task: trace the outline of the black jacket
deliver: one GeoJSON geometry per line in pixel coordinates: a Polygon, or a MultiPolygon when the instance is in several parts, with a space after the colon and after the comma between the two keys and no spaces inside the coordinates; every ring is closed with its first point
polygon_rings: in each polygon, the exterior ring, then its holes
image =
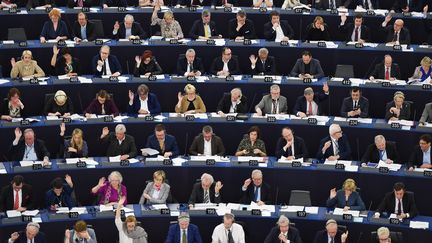
{"type": "MultiPolygon", "coordinates": [[[[273,204],[273,197],[272,193],[271,188],[268,184],[263,182],[260,187],[260,198],[262,202],[269,205],[273,204]]],[[[249,204],[253,201],[255,197],[254,193],[255,187],[253,183],[253,182],[247,187],[246,191],[241,190],[242,198],[241,196],[240,203],[243,204],[249,204]]]]}
{"type": "Polygon", "coordinates": [[[125,134],[125,138],[121,144],[120,146],[119,143],[114,133],[111,132],[106,136],[104,138],[100,139],[101,143],[105,145],[108,145],[107,152],[107,156],[112,157],[110,156],[115,156],[127,154],[129,155],[129,158],[133,158],[137,155],[137,151],[134,138],[131,135],[125,134]]]}
{"type": "MultiPolygon", "coordinates": [[[[189,204],[202,203],[203,203],[204,195],[204,191],[201,185],[201,182],[198,182],[193,185],[193,187],[192,192],[189,199],[189,204]]],[[[219,193],[218,197],[215,197],[215,184],[217,183],[214,183],[210,186],[209,191],[210,203],[221,203],[221,190],[219,193]]]]}
{"type": "MultiPolygon", "coordinates": [[[[411,110],[411,103],[406,101],[404,101],[399,115],[399,120],[403,120],[402,119],[406,120],[410,120],[411,110]]],[[[386,109],[385,120],[388,121],[391,117],[395,117],[395,115],[394,114],[390,112],[390,108],[393,107],[395,107],[395,105],[394,101],[393,101],[386,104],[386,109]]]]}
{"type": "MultiPolygon", "coordinates": [[[[414,198],[414,193],[407,191],[406,190],[402,199],[402,203],[404,214],[409,213],[410,218],[412,218],[418,215],[419,213],[417,209],[416,204],[414,198]]],[[[389,214],[395,213],[396,201],[395,196],[393,190],[392,192],[388,192],[383,199],[378,207],[377,212],[382,213],[382,212],[386,212],[389,214]]]]}
{"type": "MultiPolygon", "coordinates": [[[[345,41],[352,41],[352,36],[355,29],[355,25],[352,23],[346,23],[343,25],[339,25],[339,30],[344,36],[345,41]]],[[[371,40],[371,35],[370,30],[366,25],[362,24],[360,27],[360,34],[359,38],[365,41],[366,42],[370,42],[371,40]]]]}
{"type": "MultiPolygon", "coordinates": [[[[308,152],[303,138],[296,136],[294,136],[294,156],[296,159],[299,158],[304,158],[304,159],[308,158],[308,152]]],[[[286,140],[282,137],[280,137],[277,142],[275,154],[277,158],[284,156],[284,157],[293,156],[292,152],[289,148],[285,151],[284,152],[283,148],[286,144],[286,140]]]]}
{"type": "MultiPolygon", "coordinates": [[[[368,114],[369,107],[369,103],[368,99],[362,96],[361,96],[358,102],[357,103],[357,108],[360,108],[361,111],[360,116],[355,116],[358,117],[365,118],[369,117],[369,112],[368,114]]],[[[340,112],[340,115],[343,117],[348,117],[348,112],[353,111],[353,101],[351,97],[348,97],[344,98],[340,112]]]]}
{"type": "Polygon", "coordinates": [[[276,69],[276,65],[275,58],[272,56],[268,56],[264,63],[261,61],[259,57],[258,58],[254,69],[251,70],[251,74],[254,75],[260,74],[269,75],[275,75],[277,74],[276,69]]]}
{"type": "MultiPolygon", "coordinates": [[[[276,227],[273,227],[267,236],[264,241],[264,243],[279,243],[281,242],[278,237],[281,232],[278,226],[274,226],[276,227]]],[[[297,228],[290,226],[289,227],[288,232],[287,237],[288,235],[288,240],[290,240],[290,243],[302,243],[301,236],[300,238],[300,234],[297,228]]]]}
{"type": "Polygon", "coordinates": [[[153,75],[163,74],[163,71],[159,64],[156,60],[155,57],[152,57],[152,58],[148,64],[145,64],[143,60],[141,62],[139,67],[137,68],[136,62],[134,65],[134,75],[135,77],[139,77],[141,75],[145,75],[145,74],[150,72],[153,75]]]}
{"type": "MultiPolygon", "coordinates": [[[[194,22],[191,29],[190,30],[189,34],[190,38],[194,39],[198,39],[200,35],[201,36],[205,36],[204,24],[203,23],[202,19],[199,19],[194,22]]],[[[218,33],[216,29],[216,25],[214,21],[210,21],[209,25],[210,27],[210,35],[211,37],[216,36],[218,36],[218,33]]]]}
{"type": "MultiPolygon", "coordinates": [[[[225,113],[229,113],[232,104],[231,99],[231,93],[225,93],[221,100],[219,101],[216,112],[221,111],[225,113]]],[[[248,108],[247,99],[243,94],[242,97],[240,99],[240,103],[237,104],[236,108],[236,112],[239,113],[248,113],[248,108]]]]}
{"type": "MultiPolygon", "coordinates": [[[[177,62],[177,74],[181,76],[183,76],[187,70],[188,66],[188,63],[185,54],[180,54],[178,59],[177,62]]],[[[205,73],[204,67],[201,58],[197,57],[195,57],[193,63],[192,62],[192,67],[193,71],[200,71],[202,75],[205,73]]]]}
{"type": "MultiPolygon", "coordinates": [[[[236,56],[232,56],[228,63],[228,67],[230,75],[237,75],[241,73],[238,60],[236,56]]],[[[214,75],[215,75],[220,71],[223,69],[224,64],[221,57],[216,57],[213,61],[213,62],[210,69],[210,73],[214,75]]]]}
{"type": "MultiPolygon", "coordinates": [[[[399,37],[399,43],[402,44],[409,44],[411,43],[411,39],[409,30],[405,27],[404,27],[400,30],[399,37]]],[[[393,25],[387,25],[385,28],[381,27],[386,34],[386,35],[385,43],[392,42],[394,38],[394,29],[393,25]]]]}
{"type": "MultiPolygon", "coordinates": [[[[345,134],[338,140],[339,152],[340,160],[350,160],[351,158],[351,150],[350,145],[348,139],[345,134]]],[[[320,141],[319,149],[316,157],[320,160],[324,160],[331,156],[334,156],[333,146],[333,142],[331,145],[325,152],[323,155],[322,150],[322,149],[327,141],[331,141],[331,140],[330,136],[327,136],[320,141]]]]}
{"type": "MultiPolygon", "coordinates": [[[[386,70],[384,63],[380,63],[376,65],[371,75],[372,76],[377,79],[385,79],[385,68],[386,70]]],[[[393,63],[391,64],[390,73],[390,78],[400,79],[401,77],[399,65],[395,63],[393,63]]]]}
{"type": "Polygon", "coordinates": [[[230,39],[234,39],[237,37],[242,36],[246,39],[255,39],[256,37],[254,26],[254,24],[252,20],[246,19],[245,23],[239,30],[239,31],[236,30],[237,26],[237,19],[231,19],[229,22],[228,29],[229,37],[230,39]]]}
{"type": "MultiPolygon", "coordinates": [[[[316,233],[313,243],[328,243],[328,235],[326,230],[321,230],[316,233]]],[[[338,230],[335,237],[334,238],[334,243],[341,243],[341,236],[343,233],[342,231],[338,230]]]]}
{"type": "MultiPolygon", "coordinates": [[[[270,41],[274,41],[276,37],[276,30],[274,30],[271,22],[272,21],[268,22],[264,25],[264,33],[265,39],[270,41]]],[[[294,36],[294,32],[292,28],[286,20],[281,20],[280,22],[280,26],[285,36],[286,36],[290,39],[292,39],[294,36]]]]}
{"type": "MultiPolygon", "coordinates": [[[[146,35],[146,34],[139,23],[135,21],[135,22],[132,23],[131,31],[131,35],[138,36],[139,36],[140,39],[145,39],[146,35]]],[[[115,40],[121,39],[125,39],[126,37],[126,29],[124,23],[119,23],[120,27],[115,35],[113,33],[113,39],[117,39],[115,40]]]]}
{"type": "MultiPolygon", "coordinates": [[[[0,211],[3,212],[9,210],[13,210],[14,204],[13,188],[11,184],[8,185],[3,187],[1,191],[0,198],[0,211]]],[[[24,207],[28,209],[26,210],[30,210],[34,208],[33,195],[32,186],[29,185],[24,183],[22,189],[22,198],[21,207],[24,207]]]]}
{"type": "MultiPolygon", "coordinates": [[[[15,146],[12,144],[9,151],[9,160],[14,161],[20,161],[25,160],[24,156],[26,145],[24,139],[20,139],[17,145],[15,146]]],[[[43,140],[37,139],[35,137],[34,145],[34,149],[37,156],[38,160],[42,160],[45,156],[49,157],[51,155],[50,154],[47,149],[43,140]]]]}
{"type": "MultiPolygon", "coordinates": [[[[202,155],[204,152],[204,138],[202,133],[195,137],[189,149],[189,154],[192,155],[198,155],[198,154],[202,155]]],[[[212,155],[224,156],[225,154],[225,148],[224,146],[221,138],[215,135],[213,135],[211,139],[211,149],[212,155]]]]}
{"type": "MultiPolygon", "coordinates": [[[[86,28],[87,41],[94,41],[97,37],[96,33],[95,24],[90,21],[87,21],[86,28]]],[[[75,20],[73,27],[72,37],[73,39],[76,37],[82,39],[81,31],[81,27],[77,20],[76,22],[75,20]]]]}
{"type": "MultiPolygon", "coordinates": [[[[380,154],[375,144],[370,144],[367,149],[361,160],[363,164],[364,163],[370,162],[377,163],[378,163],[380,159],[380,154]]],[[[386,141],[386,152],[387,158],[393,160],[395,164],[396,163],[401,163],[398,152],[397,151],[396,146],[394,142],[386,141]]]]}

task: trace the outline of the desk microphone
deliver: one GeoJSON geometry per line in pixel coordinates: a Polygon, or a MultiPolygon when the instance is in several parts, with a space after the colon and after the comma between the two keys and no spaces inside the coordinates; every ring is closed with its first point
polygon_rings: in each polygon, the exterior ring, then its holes
{"type": "Polygon", "coordinates": [[[183,157],[186,157],[187,155],[188,141],[188,131],[186,134],[185,145],[185,149],[183,157]]]}
{"type": "Polygon", "coordinates": [[[360,150],[359,143],[359,139],[357,136],[356,140],[357,154],[357,160],[360,161],[361,161],[360,152],[359,148],[360,150]]]}
{"type": "Polygon", "coordinates": [[[251,113],[251,111],[254,106],[253,105],[255,101],[257,94],[255,93],[251,103],[250,104],[252,105],[250,105],[248,113],[251,113]]]}
{"type": "Polygon", "coordinates": [[[357,243],[360,243],[361,241],[361,237],[362,239],[363,232],[361,231],[358,238],[357,243]]]}
{"type": "Polygon", "coordinates": [[[414,109],[413,118],[413,125],[415,125],[416,117],[416,109],[414,109]]]}
{"type": "Polygon", "coordinates": [[[129,63],[127,59],[126,61],[127,73],[129,76],[130,74],[129,63]]]}
{"type": "Polygon", "coordinates": [[[275,205],[278,205],[277,200],[278,202],[279,188],[278,186],[276,189],[275,202],[274,206],[275,205]]]}
{"type": "Polygon", "coordinates": [[[78,99],[81,110],[81,112],[85,113],[84,112],[83,105],[82,106],[82,101],[81,96],[79,91],[78,93],[77,96],[78,94],[78,99]]]}

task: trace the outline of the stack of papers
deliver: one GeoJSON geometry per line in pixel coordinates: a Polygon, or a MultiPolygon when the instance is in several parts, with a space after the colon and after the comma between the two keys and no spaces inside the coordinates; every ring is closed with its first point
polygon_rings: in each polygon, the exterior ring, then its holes
{"type": "Polygon", "coordinates": [[[152,207],[154,210],[168,209],[168,206],[165,204],[153,204],[152,207]]]}
{"type": "Polygon", "coordinates": [[[36,216],[39,212],[39,210],[27,210],[22,212],[22,213],[16,210],[7,210],[6,213],[9,218],[12,217],[19,217],[23,215],[24,216],[32,216],[32,217],[36,216]]]}
{"type": "Polygon", "coordinates": [[[255,160],[259,162],[260,163],[264,163],[266,162],[265,157],[248,156],[238,156],[237,159],[240,162],[248,162],[252,160],[255,160]]]}
{"type": "Polygon", "coordinates": [[[394,121],[390,120],[389,119],[388,124],[397,123],[401,124],[403,126],[414,126],[414,121],[404,120],[400,120],[394,121]]]}
{"type": "Polygon", "coordinates": [[[293,161],[299,162],[303,164],[304,160],[303,158],[300,158],[292,160],[288,160],[287,157],[281,156],[281,158],[276,162],[281,163],[290,163],[295,162],[293,161]]]}
{"type": "Polygon", "coordinates": [[[238,113],[228,113],[224,114],[224,116],[219,115],[218,113],[213,112],[209,115],[212,117],[217,117],[217,118],[229,116],[234,116],[236,117],[238,113]]]}
{"type": "Polygon", "coordinates": [[[80,161],[84,162],[88,165],[98,165],[98,161],[97,163],[94,159],[90,158],[66,158],[66,163],[69,164],[75,164],[80,161]]]}
{"type": "Polygon", "coordinates": [[[75,207],[70,209],[67,207],[60,207],[59,209],[58,207],[56,212],[57,214],[66,213],[73,213],[75,212],[79,214],[83,214],[87,213],[87,211],[86,207],[75,207]]]}
{"type": "MultiPolygon", "coordinates": [[[[166,76],[162,74],[160,75],[153,75],[155,76],[157,80],[163,80],[165,77],[166,76]]],[[[149,76],[144,75],[140,75],[140,78],[148,78],[149,76]]]]}
{"type": "Polygon", "coordinates": [[[142,154],[145,156],[151,156],[159,154],[159,151],[156,150],[151,148],[144,148],[142,149],[141,150],[142,154]]]}
{"type": "Polygon", "coordinates": [[[417,221],[410,221],[410,225],[409,226],[410,228],[419,229],[428,229],[429,227],[429,222],[417,221]]]}
{"type": "MultiPolygon", "coordinates": [[[[121,157],[120,155],[118,156],[109,157],[109,162],[119,162],[121,161],[120,157],[121,157]]],[[[139,161],[139,160],[135,158],[131,158],[127,160],[130,162],[128,163],[138,163],[139,161]]]]}
{"type": "Polygon", "coordinates": [[[354,210],[348,210],[344,211],[343,208],[335,208],[333,214],[333,215],[337,215],[350,214],[355,217],[359,217],[360,211],[354,210]]]}
{"type": "Polygon", "coordinates": [[[113,206],[111,205],[107,205],[107,206],[102,204],[100,205],[99,206],[99,210],[100,212],[109,211],[113,211],[113,206]]]}
{"type": "Polygon", "coordinates": [[[215,162],[227,162],[222,160],[221,156],[207,156],[201,155],[203,156],[190,156],[190,161],[205,161],[211,159],[215,160],[215,162]]]}
{"type": "Polygon", "coordinates": [[[303,206],[297,206],[289,205],[289,206],[281,208],[280,211],[283,212],[293,212],[304,211],[305,207],[303,206]]]}
{"type": "Polygon", "coordinates": [[[378,164],[378,167],[385,167],[392,171],[396,171],[400,170],[402,165],[401,164],[397,164],[393,163],[394,164],[388,164],[385,162],[380,160],[378,164]]]}
{"type": "Polygon", "coordinates": [[[0,79],[0,85],[3,84],[8,83],[11,81],[4,79],[0,79]]]}
{"type": "MultiPolygon", "coordinates": [[[[35,164],[42,164],[42,161],[20,161],[20,165],[23,167],[32,166],[35,164]]],[[[49,165],[51,165],[51,162],[48,162],[49,165]]]]}

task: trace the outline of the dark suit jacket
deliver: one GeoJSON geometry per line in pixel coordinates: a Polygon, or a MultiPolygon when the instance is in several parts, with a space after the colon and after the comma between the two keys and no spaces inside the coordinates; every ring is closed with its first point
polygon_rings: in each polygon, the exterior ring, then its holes
{"type": "MultiPolygon", "coordinates": [[[[180,228],[179,224],[171,224],[169,228],[167,238],[165,242],[166,243],[181,243],[180,232],[180,228]]],[[[187,242],[190,243],[202,243],[201,235],[200,234],[199,229],[196,225],[192,224],[189,224],[187,231],[187,242]]]]}
{"type": "Polygon", "coordinates": [[[306,29],[305,37],[304,39],[308,41],[328,41],[330,40],[330,36],[329,27],[327,24],[324,24],[324,31],[321,31],[321,29],[318,29],[314,28],[312,23],[308,25],[306,29]]]}
{"type": "MultiPolygon", "coordinates": [[[[377,79],[384,79],[385,77],[385,68],[384,63],[381,63],[376,65],[371,75],[372,76],[377,79]]],[[[395,77],[393,78],[400,79],[401,77],[400,72],[399,65],[395,63],[392,63],[390,71],[390,77],[395,77]]]]}
{"type": "MultiPolygon", "coordinates": [[[[414,198],[414,193],[412,192],[406,191],[403,196],[402,201],[403,210],[405,213],[409,213],[410,218],[413,218],[419,214],[416,205],[414,198]]],[[[395,213],[396,201],[395,196],[393,191],[387,193],[378,207],[377,212],[381,213],[383,212],[387,212],[388,214],[395,213]]]]}
{"type": "MultiPolygon", "coordinates": [[[[86,113],[94,114],[98,115],[102,115],[102,105],[98,100],[96,97],[95,99],[93,99],[89,105],[83,112],[86,113]]],[[[119,115],[119,111],[113,99],[106,99],[104,105],[104,109],[106,114],[109,115],[117,116],[119,115]]]]}
{"type": "MultiPolygon", "coordinates": [[[[202,3],[198,0],[178,0],[177,3],[178,4],[182,6],[191,6],[191,1],[193,6],[206,6],[215,5],[211,3],[214,1],[210,0],[206,0],[202,1],[202,3]]],[[[174,6],[174,0],[171,2],[173,2],[172,6],[174,6]]],[[[168,4],[166,3],[165,3],[166,5],[168,4]]]]}
{"type": "MultiPolygon", "coordinates": [[[[410,120],[411,110],[411,105],[409,102],[405,101],[404,101],[402,105],[402,106],[399,117],[400,120],[404,119],[405,120],[410,120]]],[[[395,116],[394,114],[390,112],[390,108],[393,107],[395,107],[395,105],[394,101],[393,101],[386,104],[386,111],[385,118],[387,122],[390,118],[395,116]]]]}
{"type": "MultiPolygon", "coordinates": [[[[339,25],[339,30],[344,36],[345,41],[349,41],[353,40],[351,38],[355,29],[355,25],[352,23],[346,23],[343,25],[339,25]]],[[[366,25],[362,24],[360,27],[360,34],[359,38],[365,41],[366,42],[370,42],[371,38],[371,35],[370,30],[366,25]]]]}
{"type": "MultiPolygon", "coordinates": [[[[297,158],[304,158],[304,159],[308,158],[308,152],[303,138],[296,136],[294,136],[294,157],[297,158]]],[[[275,155],[278,159],[282,156],[286,157],[291,156],[292,156],[292,154],[288,154],[288,148],[287,151],[284,151],[283,148],[286,144],[286,140],[282,137],[280,137],[277,142],[275,155]]]]}
{"type": "MultiPolygon", "coordinates": [[[[296,101],[296,103],[293,110],[293,114],[297,114],[298,112],[302,112],[306,113],[307,107],[307,102],[305,97],[303,96],[299,96],[296,101]]],[[[328,97],[329,96],[324,93],[319,92],[315,92],[313,100],[318,106],[318,115],[322,115],[323,114],[321,102],[322,102],[328,98],[328,97]]]]}
{"type": "MultiPolygon", "coordinates": [[[[141,24],[140,23],[135,21],[135,22],[132,23],[131,31],[131,35],[138,36],[139,36],[140,39],[145,39],[146,35],[146,34],[141,26],[141,24]]],[[[121,39],[125,39],[126,37],[126,29],[124,23],[119,23],[120,27],[118,30],[116,35],[113,35],[113,39],[117,39],[115,40],[121,39]]]]}
{"type": "Polygon", "coordinates": [[[269,75],[275,75],[277,74],[276,69],[276,65],[275,58],[272,56],[268,56],[264,64],[263,66],[263,64],[259,57],[256,63],[255,68],[251,70],[251,74],[254,75],[260,74],[269,75]]]}
{"type": "Polygon", "coordinates": [[[349,206],[351,210],[366,210],[365,205],[361,198],[359,193],[355,191],[353,191],[346,201],[345,192],[342,188],[336,192],[336,196],[334,198],[330,199],[330,198],[327,200],[326,205],[329,208],[336,208],[334,207],[342,208],[346,206],[349,206]]]}
{"type": "MultiPolygon", "coordinates": [[[[43,232],[39,232],[35,237],[34,239],[34,243],[44,243],[48,242],[46,240],[45,234],[43,232]]],[[[19,233],[19,237],[13,242],[16,243],[27,243],[27,239],[25,230],[20,232],[17,233],[19,233]]]]}
{"type": "Polygon", "coordinates": [[[432,103],[427,103],[427,105],[426,103],[423,111],[419,122],[423,123],[426,122],[432,122],[432,103]]]}
{"type": "MultiPolygon", "coordinates": [[[[237,57],[238,56],[232,56],[232,57],[228,63],[228,65],[229,73],[232,75],[237,75],[241,73],[241,71],[239,67],[239,63],[237,57]]],[[[216,75],[217,73],[218,72],[222,70],[224,64],[221,57],[216,57],[213,61],[212,65],[211,66],[210,73],[216,75]]]]}
{"type": "Polygon", "coordinates": [[[232,39],[234,39],[239,36],[244,36],[245,39],[255,39],[256,37],[254,26],[254,24],[252,20],[246,19],[245,23],[239,30],[239,31],[236,30],[237,26],[237,19],[232,19],[229,21],[228,28],[229,38],[232,39]]]}
{"type": "MultiPolygon", "coordinates": [[[[351,158],[351,150],[350,145],[348,139],[344,133],[341,138],[338,140],[340,161],[341,160],[350,160],[351,158]]],[[[320,160],[324,160],[328,158],[329,157],[334,155],[333,150],[333,142],[331,145],[325,152],[323,155],[322,150],[322,149],[327,141],[331,141],[331,140],[330,136],[328,136],[324,138],[320,141],[320,143],[316,158],[317,157],[320,160]]]]}
{"type": "Polygon", "coordinates": [[[127,0],[100,0],[100,6],[103,7],[103,4],[107,4],[110,7],[127,7],[127,0]]]}
{"type": "MultiPolygon", "coordinates": [[[[276,30],[274,30],[271,22],[272,21],[268,22],[264,25],[264,33],[265,39],[270,41],[274,41],[276,37],[276,30]]],[[[281,28],[285,36],[286,36],[290,39],[292,39],[294,36],[294,31],[287,21],[285,20],[281,20],[280,23],[281,28]]]]}
{"type": "MultiPolygon", "coordinates": [[[[408,162],[408,166],[411,167],[420,167],[423,163],[423,152],[418,144],[414,147],[414,151],[411,153],[410,158],[408,162]]],[[[432,153],[430,153],[431,155],[431,162],[432,160],[432,153]]]]}
{"type": "MultiPolygon", "coordinates": [[[[109,55],[108,57],[108,61],[111,72],[111,73],[120,72],[121,74],[122,70],[121,66],[116,56],[112,55],[109,55]]],[[[97,66],[98,60],[102,60],[100,57],[99,53],[98,55],[94,56],[92,62],[93,68],[92,66],[93,73],[94,75],[99,77],[103,75],[103,69],[101,69],[100,73],[97,69],[97,66]]]]}
{"type": "MultiPolygon", "coordinates": [[[[204,24],[203,23],[202,19],[201,19],[194,21],[194,22],[191,29],[190,30],[189,34],[190,38],[194,39],[198,39],[200,35],[201,36],[205,36],[204,24]]],[[[210,36],[218,36],[218,33],[216,29],[216,25],[214,21],[210,21],[209,25],[210,27],[210,36]]]]}
{"type": "Polygon", "coordinates": [[[54,30],[54,28],[53,24],[51,20],[45,22],[41,32],[40,37],[44,37],[47,40],[51,39],[55,39],[59,36],[67,36],[69,39],[69,34],[67,25],[66,24],[63,20],[59,20],[57,28],[57,30],[54,30]]]}
{"type": "MultiPolygon", "coordinates": [[[[369,109],[369,103],[368,99],[362,96],[361,96],[358,102],[357,103],[357,108],[360,108],[361,111],[360,116],[355,116],[358,117],[365,118],[369,117],[368,111],[369,109]]],[[[341,108],[340,115],[343,117],[348,117],[348,112],[353,111],[353,101],[351,97],[348,97],[344,98],[341,108]]]]}
{"type": "Polygon", "coordinates": [[[110,156],[115,156],[127,154],[129,155],[129,158],[133,158],[137,155],[137,151],[135,143],[135,139],[131,135],[125,134],[125,138],[121,144],[120,146],[119,143],[115,135],[115,133],[111,132],[106,136],[102,139],[100,139],[101,143],[105,145],[108,145],[107,152],[107,156],[112,157],[110,156]]]}
{"type": "MultiPolygon", "coordinates": [[[[367,149],[361,160],[364,163],[370,162],[377,163],[379,162],[380,158],[379,152],[375,144],[370,144],[367,149]]],[[[401,163],[397,150],[396,146],[394,142],[386,141],[386,150],[387,158],[393,160],[395,164],[396,163],[401,163]]]]}
{"type": "Polygon", "coordinates": [[[409,12],[422,12],[423,10],[423,1],[421,0],[410,0],[409,6],[407,0],[395,0],[393,5],[392,8],[395,12],[402,12],[402,9],[406,9],[407,5],[409,8],[409,12]]]}
{"type": "MultiPolygon", "coordinates": [[[[161,113],[161,109],[160,104],[157,97],[154,93],[150,93],[149,91],[148,97],[148,101],[147,102],[149,111],[151,115],[159,114],[161,113]]],[[[134,98],[133,104],[131,105],[130,106],[128,102],[127,114],[138,114],[139,109],[141,108],[140,105],[139,95],[137,93],[134,98]]]]}
{"type": "Polygon", "coordinates": [[[71,188],[68,184],[64,183],[63,187],[63,191],[61,193],[59,197],[57,197],[53,190],[53,189],[48,190],[45,195],[45,203],[46,209],[51,209],[49,208],[53,205],[57,205],[61,204],[61,207],[67,207],[71,208],[77,205],[76,204],[76,203],[72,197],[73,188],[71,188]]]}
{"type": "MultiPolygon", "coordinates": [[[[264,243],[279,243],[281,242],[279,239],[280,230],[278,226],[274,226],[266,237],[264,241],[264,243]]],[[[290,240],[290,243],[302,243],[302,242],[299,230],[296,228],[292,226],[289,226],[288,232],[287,237],[288,235],[288,240],[290,240]]]]}
{"type": "MultiPolygon", "coordinates": [[[[94,41],[97,37],[96,33],[95,24],[90,21],[87,21],[86,28],[87,41],[94,41]]],[[[75,20],[73,27],[73,31],[72,38],[78,37],[78,38],[82,39],[81,31],[81,27],[77,20],[76,22],[75,20]]]]}
{"type": "MultiPolygon", "coordinates": [[[[189,154],[192,155],[196,155],[201,154],[201,156],[204,152],[204,138],[202,133],[197,136],[194,139],[189,149],[189,154]]],[[[225,148],[224,146],[221,138],[215,135],[213,135],[211,141],[211,147],[212,155],[224,156],[225,154],[225,148]]]]}
{"type": "MultiPolygon", "coordinates": [[[[219,102],[217,107],[216,112],[221,111],[225,113],[229,113],[232,104],[231,99],[231,93],[225,93],[222,98],[219,102]]],[[[236,107],[236,112],[239,113],[248,113],[248,108],[247,99],[243,94],[241,98],[240,97],[240,102],[236,107]]]]}
{"type": "MultiPolygon", "coordinates": [[[[220,6],[224,4],[225,2],[225,0],[212,0],[212,5],[216,6],[220,6]]],[[[227,3],[232,4],[234,6],[238,6],[238,1],[236,0],[228,0],[227,3]]]]}
{"type": "MultiPolygon", "coordinates": [[[[261,199],[264,203],[269,205],[273,204],[273,197],[270,185],[266,183],[263,182],[261,185],[260,194],[261,199]]],[[[253,182],[247,187],[246,191],[241,190],[241,194],[242,196],[239,203],[244,204],[249,204],[253,201],[255,197],[254,193],[255,187],[253,183],[253,182]]]]}
{"type": "MultiPolygon", "coordinates": [[[[402,44],[408,44],[408,46],[411,42],[410,34],[409,30],[405,27],[404,27],[400,30],[399,37],[399,43],[402,44]]],[[[386,34],[386,37],[385,42],[392,42],[392,41],[394,37],[394,29],[393,25],[387,25],[385,28],[381,27],[386,34]]]]}
{"type": "MultiPolygon", "coordinates": [[[[25,147],[26,147],[24,139],[20,139],[17,145],[16,146],[12,145],[9,151],[9,160],[14,161],[19,161],[23,160],[24,155],[25,151],[25,147]]],[[[45,156],[49,157],[51,155],[50,154],[45,146],[45,142],[43,140],[37,139],[35,137],[34,148],[35,152],[37,156],[38,160],[42,160],[45,156]]]]}
{"type": "MultiPolygon", "coordinates": [[[[313,243],[328,243],[328,235],[326,230],[321,230],[316,233],[313,243]]],[[[342,231],[338,230],[335,237],[334,238],[334,243],[341,243],[341,236],[343,233],[342,231]]]]}
{"type": "MultiPolygon", "coordinates": [[[[324,76],[324,73],[320,64],[320,61],[316,59],[312,58],[310,62],[310,73],[308,73],[312,75],[316,78],[320,78],[324,76]]],[[[290,73],[290,75],[294,77],[298,77],[300,73],[301,74],[305,74],[305,65],[301,57],[298,59],[297,59],[296,63],[292,69],[290,73]]]]}
{"type": "Polygon", "coordinates": [[[73,102],[72,102],[70,97],[68,97],[65,104],[60,106],[55,101],[53,95],[47,102],[44,107],[44,115],[48,115],[48,113],[54,113],[58,112],[62,114],[62,115],[65,113],[69,113],[73,114],[74,109],[73,108],[73,102]]]}
{"type": "MultiPolygon", "coordinates": [[[[320,3],[316,4],[315,8],[325,10],[330,9],[330,5],[328,0],[321,0],[320,3]]],[[[341,1],[342,0],[335,0],[335,4],[334,8],[339,8],[340,6],[344,6],[341,1]]],[[[351,0],[347,0],[347,1],[344,2],[348,4],[349,4],[349,1],[351,0]]]]}
{"type": "MultiPolygon", "coordinates": [[[[63,56],[59,56],[61,57],[58,57],[54,68],[55,70],[55,74],[58,75],[63,75],[69,73],[69,70],[65,60],[63,56]]],[[[72,73],[77,73],[78,76],[82,75],[81,67],[80,62],[78,58],[73,57],[71,67],[72,65],[72,73]]]]}
{"type": "MultiPolygon", "coordinates": [[[[185,54],[180,54],[178,59],[177,62],[177,74],[181,76],[183,76],[187,70],[188,66],[188,64],[185,54]]],[[[192,69],[195,71],[200,71],[202,75],[205,73],[204,67],[201,58],[197,57],[195,57],[193,62],[192,65],[192,69]]]]}
{"type": "MultiPolygon", "coordinates": [[[[13,210],[14,204],[14,200],[13,188],[11,184],[8,185],[3,187],[1,191],[0,198],[0,211],[3,212],[9,210],[13,210]]],[[[21,206],[26,208],[29,210],[33,209],[34,205],[33,203],[33,199],[32,186],[29,185],[24,183],[22,189],[22,201],[21,206]]]]}
{"type": "MultiPolygon", "coordinates": [[[[362,6],[363,8],[370,9],[370,7],[364,4],[363,5],[363,0],[348,0],[344,2],[345,7],[346,7],[350,9],[354,9],[358,6],[362,6]]],[[[380,8],[378,0],[371,0],[371,2],[373,9],[378,9],[380,8]]]]}
{"type": "MultiPolygon", "coordinates": [[[[193,187],[192,192],[189,199],[189,204],[202,203],[203,203],[204,195],[204,191],[201,185],[201,182],[198,182],[193,185],[193,187]]],[[[222,202],[221,198],[222,194],[221,196],[222,191],[220,191],[218,197],[215,197],[215,184],[217,183],[214,183],[210,186],[209,193],[211,203],[220,203],[222,202]]]]}
{"type": "MultiPolygon", "coordinates": [[[[174,136],[167,134],[165,136],[165,152],[170,152],[172,153],[172,157],[177,157],[180,153],[176,140],[176,138],[174,136]]],[[[160,155],[164,155],[163,154],[160,147],[159,142],[154,134],[152,135],[150,135],[147,139],[146,146],[147,148],[151,148],[159,151],[160,155]]]]}
{"type": "MultiPolygon", "coordinates": [[[[67,3],[67,7],[71,8],[78,7],[78,1],[76,0],[68,0],[67,3]]],[[[86,7],[91,7],[92,5],[92,1],[90,0],[83,0],[83,6],[86,7]]]]}
{"type": "Polygon", "coordinates": [[[136,64],[137,64],[135,61],[134,68],[134,73],[133,73],[135,77],[139,77],[140,75],[144,75],[147,73],[151,73],[151,75],[156,75],[164,73],[161,67],[157,61],[155,57],[152,57],[149,63],[147,64],[142,61],[141,62],[138,68],[137,68],[136,64]]]}

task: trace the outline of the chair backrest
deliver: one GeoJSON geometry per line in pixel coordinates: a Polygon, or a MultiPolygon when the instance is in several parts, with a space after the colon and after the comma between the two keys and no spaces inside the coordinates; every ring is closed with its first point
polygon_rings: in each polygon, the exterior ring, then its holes
{"type": "MultiPolygon", "coordinates": [[[[402,232],[398,232],[390,231],[390,234],[391,242],[402,243],[403,241],[403,236],[402,232]]],[[[374,232],[371,232],[371,238],[372,242],[379,242],[378,236],[376,231],[372,231],[374,232]]]]}
{"type": "Polygon", "coordinates": [[[354,78],[354,69],[353,65],[346,65],[338,64],[336,67],[335,75],[334,75],[335,77],[350,78],[354,78]]]}
{"type": "Polygon", "coordinates": [[[311,206],[311,204],[310,191],[298,190],[291,190],[289,202],[289,205],[304,206],[311,206]]]}
{"type": "Polygon", "coordinates": [[[0,66],[0,78],[4,77],[3,76],[3,72],[1,64],[0,66]]]}
{"type": "Polygon", "coordinates": [[[21,41],[27,41],[26,33],[24,28],[8,28],[8,40],[21,41]]]}
{"type": "Polygon", "coordinates": [[[44,104],[47,104],[50,99],[54,97],[55,94],[53,93],[49,93],[45,94],[44,104]]]}
{"type": "Polygon", "coordinates": [[[95,26],[96,37],[99,38],[103,38],[105,37],[104,32],[103,24],[102,20],[96,19],[92,19],[91,21],[95,26]]]}

